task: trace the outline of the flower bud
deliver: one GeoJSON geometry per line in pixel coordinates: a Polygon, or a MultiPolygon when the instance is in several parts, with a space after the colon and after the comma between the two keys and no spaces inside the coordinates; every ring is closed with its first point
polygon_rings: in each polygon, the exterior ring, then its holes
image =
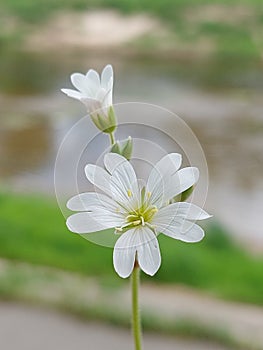
{"type": "Polygon", "coordinates": [[[118,141],[112,146],[111,151],[111,153],[114,153],[121,154],[120,146],[118,141]]]}
{"type": "Polygon", "coordinates": [[[123,147],[121,151],[122,156],[123,156],[128,160],[130,160],[132,155],[133,147],[133,141],[131,137],[129,136],[127,140],[124,142],[123,147]]]}
{"type": "Polygon", "coordinates": [[[128,139],[125,140],[121,142],[121,145],[118,141],[112,146],[111,151],[113,153],[117,153],[121,155],[127,159],[128,160],[130,160],[132,155],[133,145],[133,141],[131,137],[129,135],[128,139]]]}
{"type": "Polygon", "coordinates": [[[117,125],[115,114],[112,105],[113,83],[113,69],[111,65],[106,65],[103,70],[101,76],[91,68],[85,75],[80,73],[73,73],[71,76],[71,82],[77,90],[67,89],[62,89],[63,93],[70,97],[78,100],[86,106],[87,112],[98,129],[106,133],[111,134],[116,128],[116,123],[117,125]]]}

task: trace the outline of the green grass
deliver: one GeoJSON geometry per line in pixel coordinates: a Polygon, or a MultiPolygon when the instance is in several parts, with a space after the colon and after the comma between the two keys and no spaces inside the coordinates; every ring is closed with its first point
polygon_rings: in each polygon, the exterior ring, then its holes
{"type": "MultiPolygon", "coordinates": [[[[263,49],[263,44],[261,38],[257,33],[261,33],[263,13],[263,4],[261,0],[149,0],[73,0],[59,0],[55,1],[51,0],[0,0],[0,8],[3,18],[13,17],[19,20],[19,24],[23,23],[37,25],[45,20],[58,11],[80,11],[94,9],[115,9],[120,11],[124,14],[145,13],[158,17],[169,28],[175,33],[177,37],[175,49],[180,50],[180,45],[185,42],[189,42],[198,46],[199,39],[206,38],[210,40],[214,43],[215,49],[214,53],[216,57],[227,59],[251,59],[260,60],[263,49]],[[233,16],[233,23],[221,19],[208,21],[210,19],[205,17],[195,21],[187,19],[187,13],[190,9],[193,14],[195,10],[202,13],[202,9],[208,5],[220,5],[228,7],[233,16]],[[252,14],[244,19],[237,16],[233,7],[237,5],[245,6],[249,9],[252,9],[252,14]]],[[[0,49],[5,41],[5,24],[0,34],[0,49]]],[[[154,49],[162,45],[162,41],[155,44],[154,49]]],[[[20,26],[20,36],[23,31],[20,26]]],[[[151,43],[153,39],[149,39],[151,43]]]]}
{"type": "Polygon", "coordinates": [[[51,0],[8,0],[10,1],[1,0],[0,5],[1,7],[6,13],[15,15],[19,18],[29,21],[38,21],[58,10],[81,10],[99,8],[110,8],[117,9],[125,13],[146,12],[151,13],[167,21],[172,22],[177,18],[179,18],[184,10],[191,7],[197,8],[200,6],[210,4],[220,4],[228,6],[238,4],[242,4],[262,8],[262,4],[261,0],[190,0],[119,0],[59,0],[55,1],[51,0]]]}
{"type": "MultiPolygon", "coordinates": [[[[90,276],[100,276],[107,279],[108,283],[113,283],[118,278],[112,267],[112,249],[93,244],[77,235],[70,233],[65,226],[65,221],[55,202],[33,196],[2,194],[0,198],[0,256],[19,261],[24,261],[35,264],[51,266],[81,273],[90,276]]],[[[208,291],[220,297],[263,305],[263,258],[251,256],[231,241],[228,235],[217,225],[213,224],[206,228],[206,238],[199,244],[185,244],[161,235],[159,238],[162,255],[162,266],[153,280],[160,283],[176,283],[183,284],[208,291]]],[[[144,276],[147,280],[150,277],[144,276]]]]}

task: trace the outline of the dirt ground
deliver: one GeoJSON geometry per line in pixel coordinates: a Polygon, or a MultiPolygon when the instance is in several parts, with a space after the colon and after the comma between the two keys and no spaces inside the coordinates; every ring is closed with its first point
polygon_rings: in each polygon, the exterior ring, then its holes
{"type": "MultiPolygon", "coordinates": [[[[132,339],[129,331],[115,327],[94,323],[84,323],[71,317],[48,310],[41,309],[13,303],[0,303],[0,329],[1,349],[10,350],[47,350],[45,349],[54,350],[81,350],[85,349],[100,350],[104,349],[111,350],[132,350],[133,346],[132,339]]],[[[176,339],[171,337],[167,337],[147,333],[144,338],[145,342],[145,350],[149,349],[154,350],[160,349],[165,350],[228,350],[226,348],[209,343],[188,340],[176,339]]]]}

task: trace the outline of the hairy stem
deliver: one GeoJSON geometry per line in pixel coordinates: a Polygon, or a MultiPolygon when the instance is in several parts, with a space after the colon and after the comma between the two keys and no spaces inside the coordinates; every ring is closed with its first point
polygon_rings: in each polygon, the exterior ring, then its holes
{"type": "Polygon", "coordinates": [[[141,328],[141,323],[139,305],[139,295],[140,273],[140,269],[136,261],[131,277],[132,291],[132,323],[134,342],[135,346],[135,350],[142,350],[141,337],[142,339],[141,328]]]}
{"type": "Polygon", "coordinates": [[[114,133],[113,132],[109,134],[110,140],[111,145],[114,145],[115,144],[115,140],[114,133]]]}

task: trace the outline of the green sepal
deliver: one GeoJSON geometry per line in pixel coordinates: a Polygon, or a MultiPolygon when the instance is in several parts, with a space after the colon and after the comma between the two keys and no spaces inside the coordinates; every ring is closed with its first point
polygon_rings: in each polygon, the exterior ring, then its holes
{"type": "Polygon", "coordinates": [[[121,154],[120,146],[118,141],[112,146],[111,151],[111,153],[114,153],[121,154]]]}
{"type": "Polygon", "coordinates": [[[129,135],[128,139],[125,140],[120,142],[118,141],[112,146],[111,151],[112,153],[116,153],[121,155],[127,159],[128,160],[130,160],[132,155],[133,145],[133,141],[131,137],[129,135]]]}
{"type": "Polygon", "coordinates": [[[103,128],[101,124],[100,125],[100,121],[97,114],[95,117],[92,113],[91,115],[90,115],[93,122],[99,130],[102,130],[103,128]]]}
{"type": "Polygon", "coordinates": [[[91,114],[91,119],[98,129],[105,133],[109,133],[109,134],[114,132],[116,128],[117,124],[115,114],[112,106],[110,106],[108,110],[107,115],[102,114],[98,113],[91,114]]]}
{"type": "Polygon", "coordinates": [[[110,127],[101,131],[105,132],[103,133],[111,134],[115,131],[116,127],[117,126],[112,126],[110,127]]]}
{"type": "Polygon", "coordinates": [[[129,136],[127,140],[124,143],[122,150],[121,149],[121,154],[128,160],[130,160],[132,156],[133,146],[133,141],[131,137],[129,136]]]}
{"type": "Polygon", "coordinates": [[[111,127],[115,127],[116,129],[117,122],[115,114],[113,107],[114,106],[110,106],[108,112],[108,118],[109,124],[111,127]]]}
{"type": "Polygon", "coordinates": [[[183,202],[187,200],[190,196],[192,193],[194,189],[194,185],[192,186],[180,194],[176,196],[173,198],[173,202],[183,202]]]}

